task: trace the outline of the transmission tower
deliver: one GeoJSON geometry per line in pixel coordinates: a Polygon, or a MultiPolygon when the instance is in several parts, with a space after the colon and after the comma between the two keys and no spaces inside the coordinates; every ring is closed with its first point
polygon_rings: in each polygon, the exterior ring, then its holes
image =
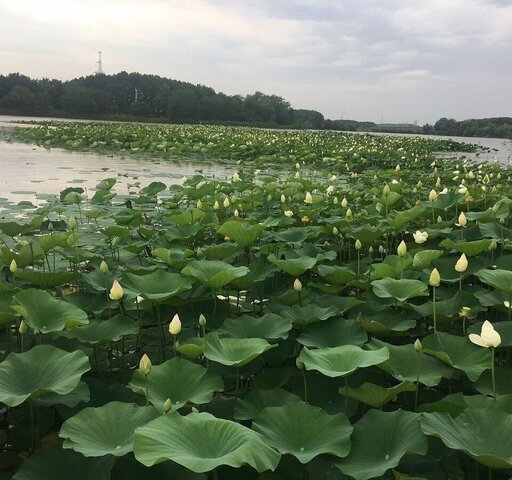
{"type": "Polygon", "coordinates": [[[102,52],[100,51],[98,51],[98,60],[96,63],[97,68],[95,72],[96,75],[101,74],[103,74],[102,60],[101,56],[102,52]]]}

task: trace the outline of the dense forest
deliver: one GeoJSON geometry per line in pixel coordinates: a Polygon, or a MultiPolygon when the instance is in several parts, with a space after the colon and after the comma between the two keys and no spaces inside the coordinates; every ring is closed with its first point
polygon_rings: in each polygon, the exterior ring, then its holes
{"type": "Polygon", "coordinates": [[[0,114],[47,116],[61,116],[110,120],[138,120],[159,122],[216,123],[288,128],[304,128],[355,131],[374,131],[447,135],[512,138],[512,118],[508,117],[458,121],[452,119],[442,118],[433,125],[424,126],[393,124],[380,125],[373,122],[362,122],[351,120],[326,120],[321,113],[313,110],[295,109],[282,97],[257,92],[246,96],[224,94],[209,87],[146,74],[121,72],[113,75],[96,74],[67,81],[44,79],[32,79],[18,73],[0,76],[0,114]]]}

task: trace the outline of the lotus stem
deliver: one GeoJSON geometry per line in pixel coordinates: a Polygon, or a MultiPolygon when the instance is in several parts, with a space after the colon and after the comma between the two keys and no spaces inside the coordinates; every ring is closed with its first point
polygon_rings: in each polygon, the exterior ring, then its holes
{"type": "Polygon", "coordinates": [[[418,350],[417,354],[416,371],[416,383],[415,400],[414,409],[415,413],[417,411],[419,394],[419,389],[420,369],[420,353],[418,350]]]}
{"type": "Polygon", "coordinates": [[[437,331],[437,327],[436,308],[436,288],[434,285],[433,290],[433,325],[434,333],[438,332],[437,331]]]}
{"type": "Polygon", "coordinates": [[[308,403],[308,392],[307,381],[304,369],[301,371],[303,379],[304,391],[304,399],[305,403],[308,403]]]}
{"type": "Polygon", "coordinates": [[[235,394],[235,398],[237,401],[239,397],[240,381],[240,369],[238,365],[236,368],[236,387],[235,394]]]}
{"type": "Polygon", "coordinates": [[[497,397],[496,392],[496,388],[495,369],[495,348],[491,348],[491,363],[492,361],[491,370],[492,383],[493,397],[495,401],[497,397]]]}
{"type": "Polygon", "coordinates": [[[145,375],[145,388],[146,406],[150,405],[149,404],[149,390],[148,375],[145,375]]]}

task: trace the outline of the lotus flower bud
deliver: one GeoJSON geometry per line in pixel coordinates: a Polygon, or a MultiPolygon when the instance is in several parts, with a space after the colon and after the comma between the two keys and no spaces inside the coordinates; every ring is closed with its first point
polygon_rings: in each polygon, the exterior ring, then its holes
{"type": "Polygon", "coordinates": [[[459,259],[457,261],[455,265],[455,269],[457,272],[462,273],[466,271],[468,266],[468,261],[466,255],[463,253],[459,259]]]}
{"type": "Polygon", "coordinates": [[[101,273],[107,273],[109,270],[108,264],[103,260],[102,260],[100,264],[99,269],[101,273]]]}
{"type": "Polygon", "coordinates": [[[306,215],[302,217],[301,220],[304,223],[309,223],[310,221],[310,220],[309,216],[306,215]]]}
{"type": "Polygon", "coordinates": [[[458,222],[456,224],[457,226],[464,227],[468,224],[467,219],[464,213],[465,212],[461,212],[458,218],[458,222]]]}
{"type": "Polygon", "coordinates": [[[407,253],[407,247],[404,241],[402,240],[397,248],[397,254],[401,257],[405,256],[407,253]]]}
{"type": "Polygon", "coordinates": [[[430,192],[428,197],[430,201],[434,201],[436,200],[438,196],[436,191],[433,188],[430,192]]]}
{"type": "Polygon", "coordinates": [[[397,164],[395,168],[395,169],[397,172],[401,170],[399,169],[401,169],[399,164],[397,164]]]}
{"type": "Polygon", "coordinates": [[[29,328],[25,321],[23,320],[21,320],[18,331],[20,335],[24,335],[27,333],[28,333],[29,328]]]}
{"type": "Polygon", "coordinates": [[[389,195],[390,191],[390,187],[386,184],[383,189],[383,195],[385,196],[389,195]]]}
{"type": "Polygon", "coordinates": [[[415,340],[413,347],[414,345],[414,349],[417,353],[421,352],[422,348],[422,345],[420,340],[418,339],[415,340]]]}
{"type": "Polygon", "coordinates": [[[114,300],[118,300],[122,299],[124,293],[122,288],[117,279],[113,281],[113,284],[109,294],[110,299],[114,300]]]}
{"type": "Polygon", "coordinates": [[[203,208],[203,204],[201,200],[202,199],[199,199],[196,204],[197,209],[201,209],[203,208]]]}
{"type": "Polygon", "coordinates": [[[235,209],[234,214],[235,217],[239,217],[240,215],[238,209],[235,209]]]}
{"type": "Polygon", "coordinates": [[[268,194],[267,198],[267,202],[271,202],[273,198],[272,195],[273,194],[268,194]]]}
{"type": "Polygon", "coordinates": [[[356,239],[355,244],[355,248],[357,251],[361,250],[362,246],[362,244],[360,240],[358,239],[356,239]]]}
{"type": "Polygon", "coordinates": [[[298,278],[296,278],[293,285],[293,288],[295,292],[301,292],[302,290],[302,284],[298,278]]]}
{"type": "Polygon", "coordinates": [[[441,216],[438,216],[436,220],[439,225],[440,222],[441,224],[443,220],[441,216]]]}
{"type": "Polygon", "coordinates": [[[370,246],[368,250],[368,251],[370,255],[373,254],[374,250],[373,246],[370,246]]]}
{"type": "Polygon", "coordinates": [[[213,206],[214,210],[218,210],[220,207],[220,206],[217,200],[216,199],[213,206]]]}
{"type": "Polygon", "coordinates": [[[172,408],[172,400],[171,402],[170,398],[167,398],[164,403],[163,406],[163,410],[166,415],[172,408]]]}
{"type": "Polygon", "coordinates": [[[339,231],[335,225],[332,230],[333,235],[335,236],[339,235],[339,231]]]}
{"type": "Polygon", "coordinates": [[[340,202],[339,201],[338,197],[334,197],[333,200],[333,204],[336,205],[340,202]]]}
{"type": "Polygon", "coordinates": [[[204,328],[206,326],[207,320],[206,322],[206,317],[202,314],[200,314],[198,323],[199,323],[200,326],[204,328]]]}
{"type": "Polygon", "coordinates": [[[382,254],[383,254],[385,250],[384,249],[383,245],[380,245],[378,249],[379,253],[382,254]]]}
{"type": "Polygon", "coordinates": [[[223,202],[223,204],[224,208],[228,208],[230,206],[230,202],[228,198],[226,197],[223,202]]]}
{"type": "Polygon", "coordinates": [[[345,208],[348,206],[348,201],[346,197],[345,196],[342,200],[341,205],[344,209],[345,208]]]}
{"type": "Polygon", "coordinates": [[[310,192],[306,192],[306,193],[305,197],[304,202],[308,204],[312,204],[313,202],[313,198],[310,192]]]}
{"type": "Polygon", "coordinates": [[[441,279],[440,277],[439,270],[438,272],[437,268],[434,268],[431,273],[429,280],[429,284],[434,287],[438,287],[440,284],[441,279]]]}
{"type": "Polygon", "coordinates": [[[170,323],[168,329],[170,334],[175,336],[179,334],[181,332],[182,326],[181,321],[178,315],[179,314],[175,314],[170,323]]]}
{"type": "Polygon", "coordinates": [[[68,221],[69,228],[71,228],[73,230],[77,228],[77,221],[75,217],[73,216],[71,216],[68,221]]]}
{"type": "Polygon", "coordinates": [[[150,359],[147,354],[144,354],[140,360],[139,365],[139,369],[142,374],[146,376],[150,373],[152,366],[150,359]]]}
{"type": "Polygon", "coordinates": [[[286,198],[284,194],[281,194],[281,195],[280,199],[281,203],[285,203],[286,202],[286,198]]]}
{"type": "Polygon", "coordinates": [[[353,215],[351,210],[352,209],[348,208],[345,215],[347,219],[348,219],[352,218],[353,215]]]}
{"type": "Polygon", "coordinates": [[[304,364],[297,356],[295,361],[297,369],[302,370],[304,369],[304,364]]]}
{"type": "Polygon", "coordinates": [[[9,268],[9,269],[11,273],[15,273],[17,270],[17,263],[14,258],[10,263],[9,268]]]}
{"type": "Polygon", "coordinates": [[[240,178],[239,174],[236,172],[235,172],[232,177],[232,182],[240,182],[241,179],[240,178]]]}

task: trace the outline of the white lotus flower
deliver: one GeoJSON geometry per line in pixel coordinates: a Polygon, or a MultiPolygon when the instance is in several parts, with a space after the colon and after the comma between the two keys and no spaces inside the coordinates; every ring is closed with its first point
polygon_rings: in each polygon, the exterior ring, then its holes
{"type": "Polygon", "coordinates": [[[294,215],[293,211],[289,210],[285,210],[284,213],[285,216],[290,218],[291,217],[294,215]]]}
{"type": "Polygon", "coordinates": [[[413,235],[415,242],[415,243],[420,244],[425,243],[428,238],[428,233],[426,232],[422,232],[418,230],[413,234],[413,235]]]}
{"type": "Polygon", "coordinates": [[[498,332],[496,332],[493,326],[490,322],[486,320],[483,324],[480,335],[474,334],[469,334],[469,340],[473,343],[479,346],[486,348],[494,348],[498,347],[501,343],[501,337],[498,332]]]}

